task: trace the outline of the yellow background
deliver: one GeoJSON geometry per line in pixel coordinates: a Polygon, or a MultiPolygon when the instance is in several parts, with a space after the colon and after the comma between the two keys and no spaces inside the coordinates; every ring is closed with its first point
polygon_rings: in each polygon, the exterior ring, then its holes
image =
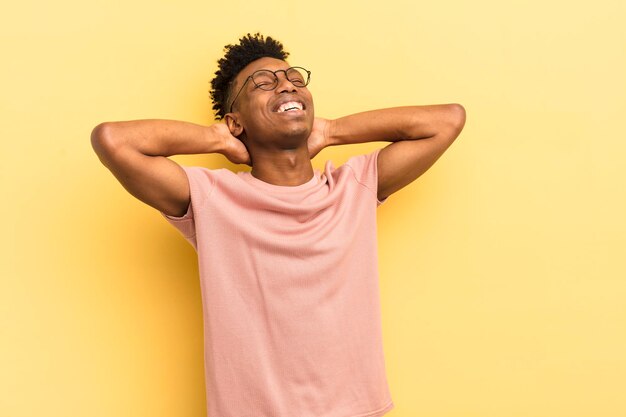
{"type": "MultiPolygon", "coordinates": [[[[307,1],[39,1],[30,0],[3,5],[0,19],[1,213],[4,222],[0,255],[0,417],[172,417],[205,416],[201,298],[194,249],[153,209],[132,198],[98,160],[89,143],[90,130],[100,122],[149,118],[177,119],[203,124],[213,123],[208,88],[224,45],[257,30],[280,39],[291,53],[290,63],[310,68],[317,115],[331,118],[380,107],[459,102],[467,109],[467,125],[457,141],[430,171],[379,208],[380,273],[385,349],[391,393],[396,406],[389,416],[564,417],[626,416],[626,134],[626,5],[620,0],[586,2],[556,1],[307,1]]],[[[376,149],[385,143],[326,148],[313,162],[319,169],[327,158],[341,164],[351,155],[376,149]]],[[[220,155],[173,157],[182,164],[237,168],[220,155]]]]}

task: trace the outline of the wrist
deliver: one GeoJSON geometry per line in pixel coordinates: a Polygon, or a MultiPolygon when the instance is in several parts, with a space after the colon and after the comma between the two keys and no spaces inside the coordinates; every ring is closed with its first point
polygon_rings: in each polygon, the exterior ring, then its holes
{"type": "Polygon", "coordinates": [[[325,146],[331,146],[338,145],[341,143],[337,139],[335,132],[336,123],[336,119],[328,119],[325,125],[324,129],[323,136],[325,140],[325,146]]]}
{"type": "Polygon", "coordinates": [[[206,145],[207,149],[206,153],[218,153],[223,154],[226,150],[227,146],[227,142],[223,136],[220,131],[220,127],[221,123],[218,122],[211,125],[205,127],[204,132],[204,142],[206,145]]]}

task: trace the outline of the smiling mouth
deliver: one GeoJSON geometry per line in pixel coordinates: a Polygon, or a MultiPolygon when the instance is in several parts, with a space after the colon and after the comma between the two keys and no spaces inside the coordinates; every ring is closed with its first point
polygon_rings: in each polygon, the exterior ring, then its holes
{"type": "Polygon", "coordinates": [[[303,103],[295,101],[290,101],[280,105],[280,106],[274,111],[279,113],[295,111],[301,111],[305,109],[305,107],[303,103]]]}

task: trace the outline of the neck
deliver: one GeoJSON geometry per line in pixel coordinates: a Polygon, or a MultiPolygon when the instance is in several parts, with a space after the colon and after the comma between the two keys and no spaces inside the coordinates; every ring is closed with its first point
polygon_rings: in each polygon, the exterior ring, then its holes
{"type": "Polygon", "coordinates": [[[251,173],[254,177],[260,180],[274,185],[287,186],[297,186],[308,182],[313,176],[313,169],[307,148],[306,145],[295,149],[283,150],[255,149],[252,153],[253,165],[251,173]]]}

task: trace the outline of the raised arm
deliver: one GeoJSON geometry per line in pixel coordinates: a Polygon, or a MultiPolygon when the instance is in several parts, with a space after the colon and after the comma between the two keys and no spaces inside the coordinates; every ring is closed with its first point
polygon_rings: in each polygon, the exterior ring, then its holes
{"type": "Polygon", "coordinates": [[[380,141],[395,142],[382,149],[378,157],[378,199],[382,200],[412,182],[430,168],[459,135],[465,124],[465,110],[460,104],[443,104],[392,108],[363,112],[332,120],[316,120],[317,131],[323,130],[323,139],[315,138],[310,146],[312,156],[324,146],[380,141]]]}
{"type": "Polygon", "coordinates": [[[181,121],[152,119],[143,120],[101,123],[92,130],[91,143],[100,160],[113,174],[128,192],[145,203],[170,216],[182,216],[186,212],[190,202],[190,192],[187,177],[181,166],[167,157],[172,155],[184,154],[221,153],[235,163],[249,163],[249,156],[245,147],[240,141],[231,135],[225,124],[217,123],[208,127],[181,121]]]}

